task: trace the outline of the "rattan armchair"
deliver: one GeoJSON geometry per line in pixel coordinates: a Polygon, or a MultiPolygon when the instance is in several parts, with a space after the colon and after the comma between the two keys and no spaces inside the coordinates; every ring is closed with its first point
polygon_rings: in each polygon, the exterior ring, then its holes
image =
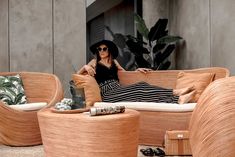
{"type": "MultiPolygon", "coordinates": [[[[4,104],[0,100],[0,143],[7,145],[14,146],[24,146],[37,145],[42,143],[40,131],[38,121],[37,115],[37,111],[22,111],[13,109],[8,106],[4,104]]],[[[36,102],[48,102],[46,107],[50,107],[63,98],[63,92],[61,84],[59,80],[55,75],[46,73],[30,72],[5,72],[0,74],[1,76],[21,74],[20,75],[22,79],[25,91],[26,96],[29,103],[36,102]]]]}
{"type": "Polygon", "coordinates": [[[218,80],[209,85],[200,98],[197,105],[192,114],[192,117],[190,121],[190,141],[191,145],[192,153],[194,157],[234,157],[235,155],[235,95],[235,77],[231,77],[218,80]]]}

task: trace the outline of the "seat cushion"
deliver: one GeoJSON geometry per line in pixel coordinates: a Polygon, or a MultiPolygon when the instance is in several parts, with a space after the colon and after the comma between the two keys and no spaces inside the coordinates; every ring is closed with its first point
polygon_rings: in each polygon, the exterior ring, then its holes
{"type": "Polygon", "coordinates": [[[9,105],[9,107],[14,108],[12,109],[27,111],[32,111],[39,110],[47,105],[47,103],[45,102],[38,102],[36,103],[31,103],[16,105],[9,105]]]}
{"type": "Polygon", "coordinates": [[[120,102],[114,103],[100,102],[96,102],[94,105],[94,107],[101,107],[118,106],[124,106],[127,108],[138,110],[152,111],[156,111],[173,112],[186,112],[193,111],[193,110],[196,105],[196,103],[189,103],[181,105],[180,104],[172,103],[162,103],[144,102],[120,102]]]}

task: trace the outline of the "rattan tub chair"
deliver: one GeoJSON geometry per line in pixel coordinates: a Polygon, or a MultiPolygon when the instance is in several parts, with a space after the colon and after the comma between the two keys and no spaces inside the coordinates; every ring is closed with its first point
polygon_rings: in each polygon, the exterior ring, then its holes
{"type": "MultiPolygon", "coordinates": [[[[16,146],[24,146],[37,145],[42,143],[40,131],[38,121],[37,115],[37,111],[24,111],[13,109],[8,106],[4,104],[0,100],[0,143],[5,145],[16,146]]],[[[22,79],[25,91],[26,96],[29,103],[38,102],[47,102],[47,106],[44,107],[50,107],[63,98],[63,92],[61,84],[59,80],[55,75],[46,73],[30,72],[5,72],[0,74],[0,76],[13,75],[20,74],[22,79]]]]}
{"type": "Polygon", "coordinates": [[[193,112],[189,127],[190,131],[190,140],[193,157],[234,157],[235,155],[235,93],[235,77],[230,77],[222,79],[216,81],[207,87],[205,91],[201,96],[196,107],[193,112]]]}

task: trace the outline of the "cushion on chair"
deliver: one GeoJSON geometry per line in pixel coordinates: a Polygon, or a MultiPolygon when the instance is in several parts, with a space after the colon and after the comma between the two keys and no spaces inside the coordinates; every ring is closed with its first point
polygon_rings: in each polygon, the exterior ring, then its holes
{"type": "Polygon", "coordinates": [[[0,76],[0,100],[4,102],[6,104],[10,105],[19,104],[23,104],[27,103],[26,98],[24,91],[23,84],[19,74],[12,76],[0,76]]]}
{"type": "Polygon", "coordinates": [[[28,111],[32,111],[39,110],[47,105],[47,103],[45,102],[39,102],[35,103],[31,103],[16,105],[10,105],[11,108],[19,110],[28,111]]]}
{"type": "Polygon", "coordinates": [[[99,86],[96,81],[95,78],[89,75],[82,75],[78,74],[74,74],[73,73],[72,78],[76,86],[79,88],[83,87],[84,88],[85,96],[86,106],[93,106],[94,103],[102,101],[101,94],[100,95],[100,90],[99,86]]]}
{"type": "Polygon", "coordinates": [[[211,83],[214,78],[215,74],[213,73],[192,73],[180,72],[178,75],[176,83],[176,89],[179,89],[187,87],[194,86],[195,90],[195,95],[191,102],[197,102],[200,96],[207,86],[211,83]]]}

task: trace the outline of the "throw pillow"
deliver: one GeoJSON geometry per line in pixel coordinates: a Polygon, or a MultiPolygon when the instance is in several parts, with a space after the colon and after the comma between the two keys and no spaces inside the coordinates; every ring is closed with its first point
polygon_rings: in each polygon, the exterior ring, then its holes
{"type": "Polygon", "coordinates": [[[4,102],[5,104],[12,105],[19,104],[23,104],[27,103],[26,98],[24,91],[23,84],[19,74],[18,74],[14,76],[0,76],[0,100],[4,102]]]}
{"type": "Polygon", "coordinates": [[[73,80],[75,85],[78,87],[76,88],[84,88],[85,98],[86,105],[87,107],[92,106],[96,102],[101,102],[102,100],[100,92],[100,90],[99,86],[96,81],[95,78],[89,75],[87,75],[73,74],[72,77],[73,80]]]}
{"type": "Polygon", "coordinates": [[[197,102],[200,96],[207,86],[211,83],[214,78],[215,74],[213,73],[192,73],[180,72],[178,75],[176,83],[176,89],[179,89],[187,87],[194,86],[195,92],[195,94],[193,98],[190,102],[197,102]]]}
{"type": "Polygon", "coordinates": [[[36,103],[31,103],[16,105],[8,105],[12,108],[18,110],[28,111],[32,111],[39,110],[47,105],[47,103],[45,102],[40,102],[36,103]]]}

